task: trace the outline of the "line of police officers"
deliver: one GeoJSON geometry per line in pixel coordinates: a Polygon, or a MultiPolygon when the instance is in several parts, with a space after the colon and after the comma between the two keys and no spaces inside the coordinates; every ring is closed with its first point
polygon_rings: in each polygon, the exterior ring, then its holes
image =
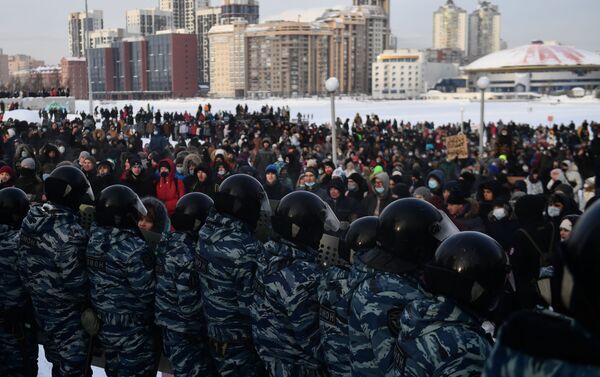
{"type": "Polygon", "coordinates": [[[29,207],[26,195],[14,187],[0,190],[0,376],[37,376],[37,347],[35,327],[39,327],[47,359],[53,364],[52,376],[89,376],[90,351],[93,340],[105,351],[107,376],[155,376],[159,344],[171,363],[175,376],[481,376],[600,376],[600,251],[595,241],[600,229],[600,203],[589,209],[575,227],[568,248],[558,257],[546,296],[563,315],[550,311],[518,312],[505,321],[502,310],[510,270],[507,257],[496,241],[481,233],[457,231],[447,217],[423,200],[401,199],[389,205],[379,216],[356,220],[347,232],[346,243],[351,251],[348,266],[323,266],[318,260],[319,241],[325,232],[336,232],[341,225],[329,207],[314,194],[298,190],[283,198],[272,216],[273,238],[262,245],[253,234],[261,212],[270,211],[269,201],[259,181],[242,173],[229,177],[221,185],[214,201],[197,192],[182,197],[172,218],[174,231],[164,234],[155,252],[148,247],[137,227],[137,219],[147,211],[135,193],[119,184],[105,189],[97,200],[95,222],[89,234],[79,224],[78,209],[84,197],[93,195],[81,170],[65,165],[54,170],[45,182],[46,204],[29,207]],[[504,323],[494,339],[493,324],[504,323]]]}

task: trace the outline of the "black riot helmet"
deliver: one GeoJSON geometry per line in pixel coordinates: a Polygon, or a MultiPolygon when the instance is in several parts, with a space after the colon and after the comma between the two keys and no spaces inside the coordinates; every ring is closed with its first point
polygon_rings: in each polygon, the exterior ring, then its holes
{"type": "Polygon", "coordinates": [[[218,192],[215,195],[215,207],[217,211],[228,214],[237,218],[248,225],[253,229],[256,227],[261,211],[270,214],[271,209],[267,195],[259,181],[249,175],[243,174],[236,174],[227,178],[220,184],[218,192]]]}
{"type": "Polygon", "coordinates": [[[600,203],[596,202],[579,218],[571,233],[566,249],[562,253],[563,264],[561,271],[557,274],[560,278],[560,298],[568,314],[584,324],[587,329],[593,332],[596,336],[600,336],[600,324],[598,320],[600,313],[600,250],[598,244],[598,234],[600,234],[600,203]]]}
{"type": "Polygon", "coordinates": [[[436,249],[443,240],[459,231],[450,219],[428,202],[414,198],[406,198],[397,200],[387,206],[380,215],[377,230],[377,246],[403,260],[419,265],[426,263],[431,260],[436,249]]]}
{"type": "Polygon", "coordinates": [[[197,233],[204,224],[210,209],[214,204],[213,200],[205,194],[196,192],[192,192],[185,195],[179,199],[176,205],[175,211],[171,219],[173,227],[178,231],[191,231],[195,236],[197,233]]]}
{"type": "Polygon", "coordinates": [[[432,261],[426,265],[424,275],[426,288],[431,292],[452,298],[470,307],[482,315],[491,311],[498,303],[504,290],[509,270],[508,258],[500,244],[490,237],[482,233],[469,231],[455,234],[444,241],[438,248],[432,261]]]}
{"type": "Polygon", "coordinates": [[[71,208],[76,209],[80,206],[86,195],[93,201],[94,197],[90,184],[82,171],[74,166],[62,166],[53,170],[49,176],[44,182],[44,191],[48,201],[66,206],[71,208]]]}
{"type": "Polygon", "coordinates": [[[22,222],[29,210],[30,204],[26,193],[20,189],[12,187],[0,189],[0,224],[4,224],[14,228],[20,228],[22,222]]]}
{"type": "Polygon", "coordinates": [[[378,222],[378,216],[367,216],[358,219],[351,223],[344,240],[346,245],[352,252],[360,254],[369,250],[376,246],[376,234],[378,222]]]}
{"type": "Polygon", "coordinates": [[[104,189],[101,193],[96,205],[96,211],[95,218],[96,222],[99,226],[112,227],[123,229],[138,229],[137,224],[139,217],[147,215],[147,210],[135,192],[128,187],[123,185],[113,185],[104,189]]]}
{"type": "Polygon", "coordinates": [[[284,196],[279,203],[272,219],[273,229],[282,237],[299,245],[305,245],[316,249],[325,231],[337,231],[340,225],[339,221],[329,206],[315,194],[305,191],[295,191],[284,196]]]}

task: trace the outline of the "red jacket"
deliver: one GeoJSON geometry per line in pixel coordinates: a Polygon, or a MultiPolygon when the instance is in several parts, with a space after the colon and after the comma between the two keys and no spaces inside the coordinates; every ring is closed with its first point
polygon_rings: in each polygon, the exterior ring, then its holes
{"type": "Polygon", "coordinates": [[[164,162],[168,162],[170,169],[169,175],[166,177],[159,177],[158,181],[156,184],[156,197],[164,203],[170,216],[174,213],[177,202],[186,192],[183,182],[179,180],[175,177],[175,166],[172,160],[168,159],[164,159],[159,162],[159,166],[164,162]]]}

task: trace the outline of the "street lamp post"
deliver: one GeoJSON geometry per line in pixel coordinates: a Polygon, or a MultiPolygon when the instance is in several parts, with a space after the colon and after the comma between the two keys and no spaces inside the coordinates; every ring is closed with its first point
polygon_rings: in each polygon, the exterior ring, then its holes
{"type": "Polygon", "coordinates": [[[481,91],[481,113],[479,135],[479,158],[482,159],[483,157],[483,148],[485,125],[484,115],[485,99],[485,90],[490,86],[490,82],[489,77],[483,76],[478,79],[477,84],[478,89],[481,91]]]}
{"type": "Polygon", "coordinates": [[[90,47],[88,22],[89,22],[88,4],[88,0],[85,0],[85,13],[84,34],[85,38],[84,45],[87,67],[88,90],[89,106],[89,114],[92,115],[93,113],[93,94],[92,90],[91,69],[91,58],[90,47]]]}
{"type": "Polygon", "coordinates": [[[335,104],[335,94],[339,87],[339,83],[338,78],[332,77],[327,80],[325,84],[326,90],[330,93],[331,103],[331,124],[332,146],[332,157],[333,163],[336,169],[338,167],[337,160],[337,142],[336,127],[335,104]]]}
{"type": "Polygon", "coordinates": [[[461,107],[460,110],[461,114],[461,118],[460,123],[461,131],[464,135],[464,111],[465,111],[464,107],[461,107]]]}

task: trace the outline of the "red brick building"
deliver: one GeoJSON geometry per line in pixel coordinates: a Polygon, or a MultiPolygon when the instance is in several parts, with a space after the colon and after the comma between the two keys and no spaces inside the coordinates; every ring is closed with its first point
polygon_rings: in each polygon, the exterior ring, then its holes
{"type": "Polygon", "coordinates": [[[196,96],[198,91],[197,54],[197,38],[195,34],[180,34],[169,32],[143,37],[128,38],[112,44],[111,47],[90,49],[92,72],[92,91],[95,99],[137,99],[180,98],[196,96]]]}
{"type": "Polygon", "coordinates": [[[88,88],[87,65],[85,58],[61,58],[61,86],[70,90],[70,95],[78,99],[88,99],[88,88]]]}

